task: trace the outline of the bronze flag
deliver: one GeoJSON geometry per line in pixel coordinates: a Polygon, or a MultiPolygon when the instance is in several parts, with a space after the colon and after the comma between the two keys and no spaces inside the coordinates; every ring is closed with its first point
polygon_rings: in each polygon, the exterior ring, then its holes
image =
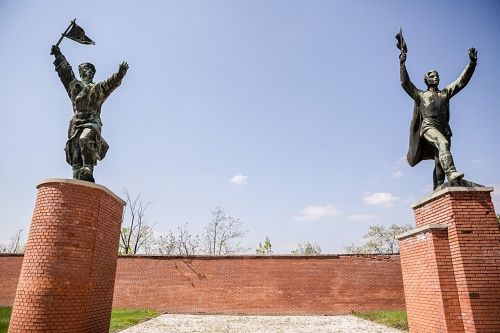
{"type": "Polygon", "coordinates": [[[71,29],[64,36],[75,41],[82,44],[91,45],[95,45],[95,42],[87,36],[86,35],[84,30],[77,24],[73,20],[71,29]]]}
{"type": "Polygon", "coordinates": [[[397,39],[397,43],[396,45],[399,50],[400,48],[401,53],[407,53],[407,46],[402,34],[402,30],[400,27],[400,30],[395,37],[397,39]]]}

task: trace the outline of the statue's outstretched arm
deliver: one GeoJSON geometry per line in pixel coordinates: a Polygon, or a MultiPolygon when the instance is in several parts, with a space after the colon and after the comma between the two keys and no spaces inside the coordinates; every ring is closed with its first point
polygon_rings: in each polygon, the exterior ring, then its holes
{"type": "Polygon", "coordinates": [[[71,66],[66,59],[60,50],[58,46],[53,45],[51,49],[51,54],[55,55],[54,65],[59,77],[65,88],[69,96],[70,95],[69,86],[70,82],[76,79],[73,71],[71,66]]]}
{"type": "Polygon", "coordinates": [[[459,77],[459,78],[452,83],[446,86],[445,89],[448,94],[448,98],[451,98],[464,88],[468,83],[472,77],[476,67],[477,63],[477,50],[474,48],[469,48],[469,55],[470,61],[469,63],[459,77]]]}
{"type": "Polygon", "coordinates": [[[120,64],[118,72],[114,74],[110,77],[102,82],[98,83],[100,91],[100,93],[102,101],[104,101],[121,83],[121,82],[125,75],[129,67],[127,63],[128,62],[122,62],[124,63],[120,64]]]}
{"type": "Polygon", "coordinates": [[[416,98],[417,93],[417,89],[411,81],[408,74],[405,64],[406,60],[406,52],[405,54],[404,52],[400,54],[400,78],[401,84],[403,88],[410,97],[415,100],[416,98]]]}

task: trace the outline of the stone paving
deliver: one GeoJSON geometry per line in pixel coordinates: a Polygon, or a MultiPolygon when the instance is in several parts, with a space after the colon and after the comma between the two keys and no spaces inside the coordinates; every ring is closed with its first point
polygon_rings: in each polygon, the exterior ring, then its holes
{"type": "Polygon", "coordinates": [[[350,315],[342,316],[237,316],[215,315],[194,315],[164,314],[148,321],[122,331],[120,333],[358,333],[404,333],[405,331],[391,328],[358,318],[350,315]]]}

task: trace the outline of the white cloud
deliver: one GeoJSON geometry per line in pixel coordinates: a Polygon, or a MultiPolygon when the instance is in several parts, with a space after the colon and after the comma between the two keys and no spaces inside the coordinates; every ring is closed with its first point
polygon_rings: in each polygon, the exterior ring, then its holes
{"type": "Polygon", "coordinates": [[[303,209],[298,216],[294,217],[294,220],[301,221],[310,221],[317,220],[325,218],[331,218],[336,217],[341,214],[338,209],[334,205],[328,204],[330,205],[318,206],[308,206],[303,209]]]}
{"type": "Polygon", "coordinates": [[[373,214],[351,214],[347,216],[347,220],[350,221],[365,221],[372,220],[377,218],[377,216],[373,214]]]}
{"type": "Polygon", "coordinates": [[[404,173],[400,170],[397,170],[393,172],[392,177],[395,178],[400,178],[403,174],[404,173]]]}
{"type": "Polygon", "coordinates": [[[385,192],[378,192],[370,195],[366,195],[363,199],[366,204],[370,205],[386,207],[392,207],[396,202],[400,200],[400,198],[389,193],[385,192]]]}
{"type": "Polygon", "coordinates": [[[473,159],[472,162],[472,164],[481,164],[485,162],[485,159],[473,159]]]}
{"type": "Polygon", "coordinates": [[[248,177],[243,175],[240,173],[239,173],[235,175],[229,180],[229,182],[239,186],[246,185],[247,183],[248,177]]]}

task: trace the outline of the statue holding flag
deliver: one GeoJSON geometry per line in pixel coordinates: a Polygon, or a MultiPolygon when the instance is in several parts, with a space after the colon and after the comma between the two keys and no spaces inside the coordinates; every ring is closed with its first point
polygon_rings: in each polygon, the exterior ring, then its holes
{"type": "Polygon", "coordinates": [[[51,49],[51,54],[55,56],[54,65],[59,77],[65,88],[72,103],[73,109],[73,116],[69,124],[68,137],[65,149],[67,162],[73,167],[73,178],[91,182],[94,182],[93,169],[97,162],[104,158],[109,147],[101,135],[102,122],[100,117],[101,107],[106,99],[121,83],[128,69],[128,64],[124,62],[120,64],[118,72],[102,82],[94,83],[93,79],[97,69],[90,63],[83,63],[78,67],[81,80],[76,79],[72,68],[60,50],[59,45],[64,37],[71,39],[82,44],[96,44],[86,36],[84,30],[77,24],[74,19],[58,41],[51,49]]]}
{"type": "Polygon", "coordinates": [[[476,48],[470,48],[468,52],[470,61],[458,79],[441,90],[438,86],[440,81],[438,72],[434,69],[425,73],[424,80],[428,90],[420,90],[411,82],[405,65],[407,53],[406,43],[401,31],[396,35],[397,46],[400,50],[400,76],[401,84],[406,93],[414,100],[414,107],[413,116],[410,127],[410,137],[407,158],[408,163],[413,167],[421,161],[427,159],[434,159],[435,165],[433,176],[434,189],[443,184],[446,175],[450,183],[461,182],[464,174],[457,171],[450,151],[450,146],[452,133],[449,124],[449,105],[450,99],[465,87],[473,75],[477,62],[477,52],[476,48]]]}

